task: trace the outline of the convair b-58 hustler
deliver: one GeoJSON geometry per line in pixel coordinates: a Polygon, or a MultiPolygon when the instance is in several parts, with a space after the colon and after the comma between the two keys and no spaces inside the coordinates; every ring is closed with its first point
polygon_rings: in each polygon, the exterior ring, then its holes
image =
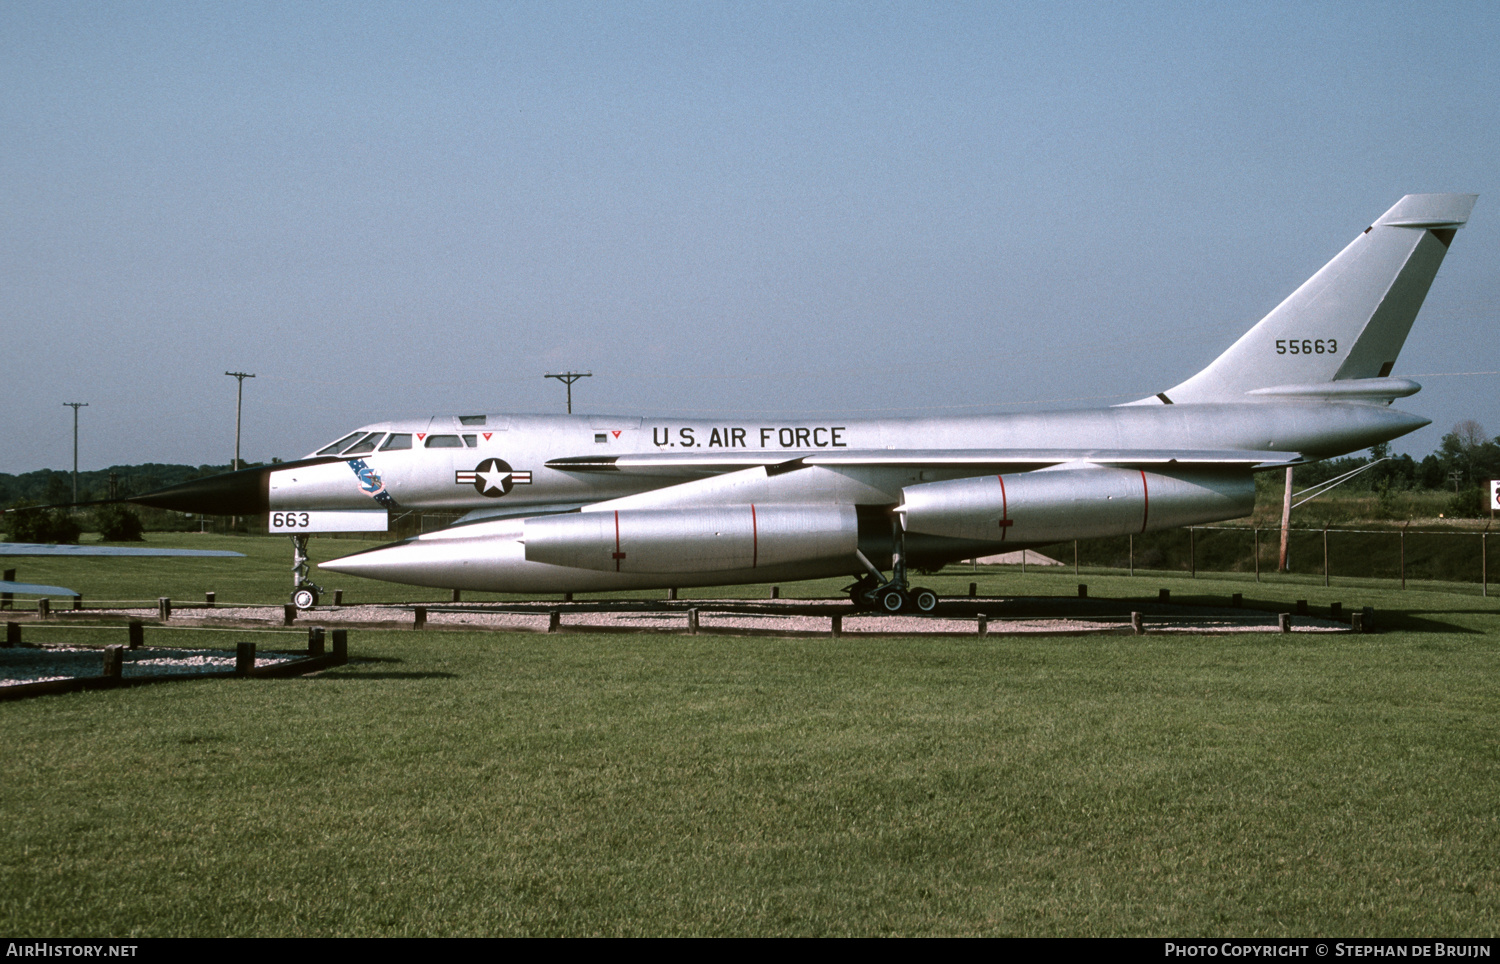
{"type": "MultiPolygon", "coordinates": [[[[888,612],[933,610],[938,596],[909,584],[908,571],[985,554],[1072,540],[1137,533],[1244,517],[1254,508],[1254,472],[1345,454],[1412,432],[1429,421],[1390,407],[1421,386],[1392,374],[1397,356],[1457,229],[1467,222],[1475,195],[1431,194],[1404,197],[1206,368],[1179,384],[1126,404],[1097,410],[946,418],[692,421],[610,416],[481,415],[414,419],[368,424],[303,459],[174,486],[134,500],[180,511],[269,516],[271,529],[296,536],[300,565],[307,531],[386,530],[389,512],[418,509],[468,510],[454,526],[321,564],[322,569],[408,584],[496,592],[569,592],[707,586],[849,576],[855,603],[888,612]]],[[[302,566],[294,599],[305,607],[318,598],[302,566]]]]}

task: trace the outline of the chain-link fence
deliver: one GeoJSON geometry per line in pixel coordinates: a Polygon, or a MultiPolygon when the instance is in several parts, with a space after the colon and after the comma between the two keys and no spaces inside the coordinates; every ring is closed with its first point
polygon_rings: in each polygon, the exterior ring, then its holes
{"type": "MultiPolygon", "coordinates": [[[[1399,581],[1426,580],[1475,583],[1487,594],[1488,584],[1496,575],[1490,568],[1488,545],[1489,529],[1439,529],[1396,526],[1384,528],[1331,527],[1322,529],[1292,528],[1288,534],[1288,570],[1297,574],[1321,576],[1325,583],[1336,577],[1375,578],[1399,581]]],[[[1279,564],[1281,529],[1275,528],[1204,526],[1041,547],[1038,552],[1065,565],[1111,568],[1129,571],[1230,572],[1259,576],[1276,572],[1279,564]]]]}

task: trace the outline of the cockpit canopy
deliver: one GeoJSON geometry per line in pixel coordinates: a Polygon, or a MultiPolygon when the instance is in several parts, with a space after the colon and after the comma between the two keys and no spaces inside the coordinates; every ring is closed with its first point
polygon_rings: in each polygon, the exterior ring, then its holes
{"type": "MultiPolygon", "coordinates": [[[[409,432],[389,433],[383,430],[371,431],[367,428],[362,428],[317,451],[314,456],[329,456],[352,457],[373,453],[413,449],[414,434],[409,432]]],[[[422,447],[433,449],[451,448],[458,449],[478,447],[478,439],[476,434],[445,434],[423,433],[421,437],[422,447]]],[[[463,421],[467,425],[473,417],[466,417],[463,421]]]]}

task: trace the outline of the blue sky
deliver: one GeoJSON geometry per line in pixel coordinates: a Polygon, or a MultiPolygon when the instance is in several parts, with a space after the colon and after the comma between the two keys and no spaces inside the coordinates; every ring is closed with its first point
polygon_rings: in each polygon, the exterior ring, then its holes
{"type": "Polygon", "coordinates": [[[1499,433],[1500,196],[1493,190],[1500,128],[1500,6],[1493,4],[776,4],[10,3],[0,10],[0,318],[9,344],[0,373],[4,434],[0,472],[71,465],[71,401],[81,401],[81,467],[137,462],[225,462],[233,455],[234,381],[225,370],[256,372],[245,393],[244,457],[295,457],[376,418],[464,411],[562,411],[563,387],[541,375],[571,368],[595,373],[575,386],[575,410],[637,414],[967,414],[1115,403],[1162,390],[1201,368],[1406,192],[1479,192],[1473,222],[1456,240],[1395,371],[1426,386],[1402,406],[1435,421],[1396,447],[1422,456],[1461,418],[1499,433]]]}

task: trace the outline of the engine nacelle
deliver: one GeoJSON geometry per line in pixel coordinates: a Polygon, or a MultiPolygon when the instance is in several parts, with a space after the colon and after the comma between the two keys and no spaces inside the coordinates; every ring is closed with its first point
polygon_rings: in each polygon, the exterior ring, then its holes
{"type": "Polygon", "coordinates": [[[584,569],[632,573],[693,573],[755,569],[785,564],[854,559],[858,534],[854,506],[780,505],[744,505],[666,510],[630,509],[547,516],[526,520],[522,539],[526,560],[584,569]]]}
{"type": "Polygon", "coordinates": [[[1098,466],[1058,469],[926,483],[904,488],[901,509],[906,531],[971,540],[1034,544],[1129,534],[1243,517],[1253,511],[1255,496],[1254,478],[1247,472],[1229,473],[1190,471],[1168,473],[1098,466]]]}

